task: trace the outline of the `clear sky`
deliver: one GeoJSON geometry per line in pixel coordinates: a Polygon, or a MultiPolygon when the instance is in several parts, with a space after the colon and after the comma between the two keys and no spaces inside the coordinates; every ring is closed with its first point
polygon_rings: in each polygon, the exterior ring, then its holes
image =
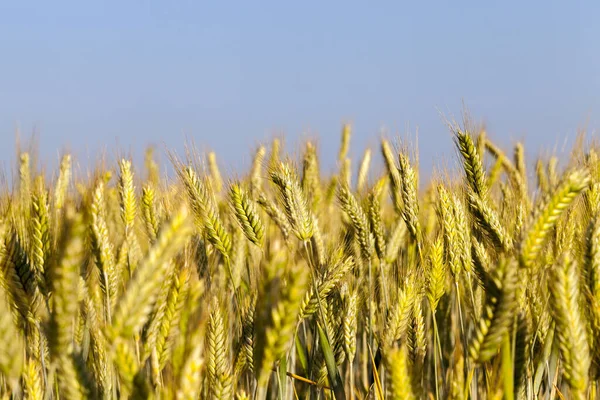
{"type": "Polygon", "coordinates": [[[333,165],[342,121],[354,122],[353,150],[358,157],[364,145],[375,146],[383,126],[392,134],[413,134],[418,130],[421,161],[425,168],[440,160],[452,160],[455,152],[439,113],[460,116],[463,100],[474,117],[485,120],[491,136],[507,146],[523,138],[531,151],[541,147],[552,151],[583,126],[592,131],[600,126],[600,3],[555,1],[378,1],[302,1],[206,2],[200,1],[45,1],[4,1],[0,5],[0,160],[8,168],[13,159],[16,128],[25,139],[36,132],[43,162],[53,166],[64,148],[73,151],[81,162],[95,159],[101,148],[112,158],[119,148],[141,159],[146,144],[156,144],[182,151],[186,139],[193,139],[200,148],[217,150],[225,172],[248,166],[253,147],[279,133],[285,133],[289,147],[295,147],[303,137],[318,135],[321,152],[333,165]]]}

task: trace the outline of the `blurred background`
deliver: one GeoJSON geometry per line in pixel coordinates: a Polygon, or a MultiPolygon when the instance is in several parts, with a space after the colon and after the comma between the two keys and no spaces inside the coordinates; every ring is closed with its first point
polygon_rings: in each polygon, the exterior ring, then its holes
{"type": "Polygon", "coordinates": [[[49,168],[56,166],[63,151],[71,151],[82,168],[95,162],[103,152],[109,161],[128,154],[140,163],[147,145],[156,145],[162,161],[167,162],[165,147],[182,153],[186,142],[194,141],[199,150],[215,150],[224,173],[233,173],[249,166],[255,147],[277,135],[285,135],[287,149],[296,149],[305,138],[317,138],[325,170],[334,169],[342,122],[353,123],[352,154],[357,163],[366,145],[377,151],[381,133],[418,143],[423,174],[455,163],[455,151],[443,117],[460,119],[464,104],[475,120],[485,122],[490,137],[507,148],[523,139],[530,153],[562,151],[582,128],[592,133],[600,124],[600,2],[520,1],[489,2],[471,1],[405,2],[281,2],[117,1],[95,2],[58,1],[54,2],[1,2],[0,11],[0,160],[8,176],[13,168],[17,131],[23,144],[33,139],[38,143],[41,163],[49,168]]]}

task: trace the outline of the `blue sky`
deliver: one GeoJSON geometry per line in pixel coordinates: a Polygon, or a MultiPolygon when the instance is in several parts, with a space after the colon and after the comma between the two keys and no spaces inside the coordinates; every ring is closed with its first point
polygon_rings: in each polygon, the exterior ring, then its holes
{"type": "Polygon", "coordinates": [[[381,130],[411,138],[418,129],[420,157],[424,168],[455,158],[455,150],[439,113],[460,116],[463,100],[474,117],[486,121],[491,136],[506,146],[523,139],[531,152],[561,148],[565,138],[572,138],[578,128],[596,129],[600,124],[600,3],[548,1],[514,2],[449,1],[429,2],[325,2],[201,2],[197,1],[55,2],[2,2],[0,14],[0,161],[9,169],[14,158],[15,129],[26,139],[35,131],[43,163],[54,166],[62,149],[72,150],[83,165],[96,159],[103,148],[110,159],[125,152],[140,160],[147,143],[183,151],[186,140],[194,140],[199,148],[217,150],[225,172],[247,167],[254,146],[284,132],[290,149],[307,137],[317,137],[325,166],[334,164],[342,121],[354,122],[353,152],[357,158],[365,145],[376,147],[381,130]]]}

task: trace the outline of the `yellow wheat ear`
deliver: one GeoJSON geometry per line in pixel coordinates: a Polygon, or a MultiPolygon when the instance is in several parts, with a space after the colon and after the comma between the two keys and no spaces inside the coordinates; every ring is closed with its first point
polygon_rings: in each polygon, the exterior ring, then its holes
{"type": "Polygon", "coordinates": [[[13,320],[9,301],[3,289],[0,293],[0,369],[7,378],[11,387],[16,386],[23,363],[23,356],[24,340],[13,320]]]}
{"type": "Polygon", "coordinates": [[[212,302],[208,323],[206,340],[208,355],[207,363],[208,381],[208,391],[211,398],[224,399],[232,397],[232,393],[233,377],[231,373],[231,367],[229,364],[229,350],[228,335],[225,329],[220,307],[216,300],[212,302]]]}
{"type": "Polygon", "coordinates": [[[306,197],[301,187],[295,172],[289,164],[282,163],[278,169],[271,171],[271,179],[279,190],[279,195],[282,203],[289,223],[293,231],[298,239],[303,242],[310,240],[314,233],[314,220],[308,207],[306,197]]]}
{"type": "Polygon", "coordinates": [[[170,259],[179,253],[191,235],[192,231],[188,222],[188,213],[183,207],[162,229],[156,242],[142,261],[117,302],[108,334],[109,338],[127,337],[138,332],[147,320],[150,311],[150,307],[157,295],[157,290],[160,286],[165,272],[169,265],[170,259]]]}
{"type": "Polygon", "coordinates": [[[483,315],[480,318],[475,335],[470,345],[469,350],[471,357],[478,362],[484,362],[488,361],[496,355],[514,320],[514,313],[518,306],[517,299],[517,289],[518,279],[517,274],[518,268],[515,260],[511,260],[501,259],[499,263],[494,269],[494,273],[486,282],[486,300],[483,311],[483,315]]]}
{"type": "Polygon", "coordinates": [[[220,193],[222,189],[223,185],[223,180],[217,162],[216,155],[213,151],[208,154],[208,164],[210,172],[211,179],[212,185],[216,193],[220,193]]]}
{"type": "Polygon", "coordinates": [[[464,161],[463,165],[467,177],[467,181],[473,192],[480,196],[483,200],[487,200],[488,190],[488,186],[481,157],[475,144],[471,136],[467,132],[457,129],[455,132],[455,138],[456,142],[464,161]]]}
{"type": "Polygon", "coordinates": [[[70,208],[67,212],[67,227],[64,232],[60,247],[60,256],[55,265],[51,267],[50,282],[51,289],[54,295],[54,305],[50,319],[49,333],[48,337],[50,353],[55,361],[58,374],[58,385],[60,393],[64,396],[70,398],[86,398],[90,393],[90,388],[78,373],[79,368],[76,354],[73,347],[72,338],[74,334],[72,321],[76,317],[78,310],[78,299],[79,267],[84,255],[84,230],[83,219],[81,215],[70,208]]]}
{"type": "Polygon", "coordinates": [[[402,153],[399,156],[400,174],[402,189],[402,198],[404,206],[402,212],[402,216],[418,249],[420,249],[420,241],[421,229],[418,214],[419,214],[419,210],[417,198],[417,182],[415,170],[411,167],[408,157],[402,153]]]}
{"type": "Polygon", "coordinates": [[[230,190],[231,203],[240,226],[246,238],[257,246],[261,248],[264,238],[264,227],[261,219],[256,209],[253,201],[249,197],[248,193],[235,183],[230,190]]]}
{"type": "Polygon", "coordinates": [[[410,400],[415,398],[413,392],[410,374],[409,362],[406,348],[403,346],[399,348],[391,348],[386,351],[385,359],[388,372],[388,378],[391,385],[392,398],[395,400],[410,400]]]}
{"type": "Polygon", "coordinates": [[[285,353],[290,342],[295,328],[302,299],[305,295],[308,279],[308,271],[298,266],[288,266],[287,283],[284,287],[280,279],[277,275],[281,274],[280,268],[285,268],[285,259],[276,259],[264,269],[256,307],[257,313],[255,317],[255,337],[253,359],[255,374],[259,388],[263,387],[267,383],[273,364],[285,353]],[[272,296],[276,292],[276,297],[272,296]]]}
{"type": "Polygon", "coordinates": [[[131,162],[128,160],[122,159],[119,163],[120,170],[119,183],[119,193],[121,208],[121,217],[124,223],[126,232],[132,231],[136,215],[137,209],[137,203],[135,195],[135,187],[133,181],[133,174],[131,162]]]}
{"type": "Polygon", "coordinates": [[[297,154],[288,154],[281,137],[268,146],[257,144],[250,167],[235,177],[221,175],[214,152],[201,157],[193,148],[187,150],[189,164],[182,164],[172,155],[174,174],[161,177],[151,149],[147,151],[142,179],[132,159],[116,159],[116,173],[102,164],[92,171],[80,171],[71,155],[64,155],[55,174],[38,171],[35,153],[18,153],[14,184],[0,189],[0,398],[37,400],[78,399],[326,399],[507,398],[591,398],[597,393],[600,374],[600,155],[597,145],[579,142],[568,160],[547,154],[534,165],[538,184],[529,186],[528,175],[534,175],[522,144],[504,150],[492,142],[492,133],[452,128],[458,172],[442,171],[419,191],[417,160],[383,138],[379,155],[366,148],[358,166],[350,149],[350,126],[343,126],[340,149],[324,159],[315,139],[299,145],[297,154]],[[195,166],[206,160],[206,170],[195,166]]]}
{"type": "Polygon", "coordinates": [[[350,144],[351,132],[351,124],[344,124],[342,128],[341,139],[340,147],[338,157],[338,162],[341,166],[345,162],[349,148],[350,144]]]}
{"type": "Polygon", "coordinates": [[[576,170],[568,175],[562,183],[549,198],[544,208],[539,212],[521,244],[521,255],[520,260],[522,265],[529,268],[534,262],[541,251],[547,237],[563,212],[575,199],[577,195],[588,187],[590,180],[590,174],[585,170],[576,170]]]}
{"type": "Polygon", "coordinates": [[[556,324],[559,347],[564,364],[564,376],[570,386],[572,398],[583,399],[587,397],[588,377],[590,365],[590,355],[585,316],[580,307],[580,287],[577,267],[575,262],[566,252],[552,269],[549,284],[551,295],[552,314],[556,324]]]}
{"type": "Polygon", "coordinates": [[[222,255],[226,259],[230,258],[231,247],[231,237],[224,225],[214,201],[214,196],[210,184],[206,181],[200,179],[193,168],[188,166],[182,170],[177,170],[185,185],[192,211],[194,212],[195,221],[198,228],[203,231],[209,241],[222,255]]]}
{"type": "Polygon", "coordinates": [[[358,243],[360,244],[362,256],[367,260],[370,260],[374,251],[374,239],[369,226],[369,221],[364,211],[346,184],[341,184],[338,190],[338,199],[343,210],[348,216],[352,222],[352,226],[356,230],[358,243]]]}
{"type": "Polygon", "coordinates": [[[72,168],[71,163],[72,163],[70,154],[63,155],[60,165],[59,174],[55,185],[54,198],[54,206],[55,210],[60,211],[63,207],[67,198],[68,194],[68,188],[71,182],[72,168]]]}

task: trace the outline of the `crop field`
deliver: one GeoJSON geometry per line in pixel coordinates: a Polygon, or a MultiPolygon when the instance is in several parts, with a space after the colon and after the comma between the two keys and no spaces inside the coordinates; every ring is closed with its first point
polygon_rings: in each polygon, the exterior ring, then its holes
{"type": "Polygon", "coordinates": [[[305,142],[297,159],[284,154],[280,140],[256,148],[250,170],[235,179],[221,175],[216,154],[169,154],[167,165],[176,172],[164,178],[151,150],[138,169],[127,159],[80,173],[73,166],[75,159],[66,153],[56,171],[41,171],[32,152],[20,151],[15,179],[0,192],[0,397],[4,399],[407,399],[596,399],[600,374],[600,152],[583,140],[577,142],[567,160],[551,156],[526,160],[523,144],[501,150],[482,129],[450,123],[459,173],[437,172],[426,182],[420,182],[417,149],[391,138],[381,140],[380,149],[367,149],[360,160],[348,159],[351,129],[343,126],[339,153],[328,158],[339,167],[330,175],[323,175],[315,143],[305,142]],[[385,162],[382,171],[369,167],[377,156],[385,162]]]}

